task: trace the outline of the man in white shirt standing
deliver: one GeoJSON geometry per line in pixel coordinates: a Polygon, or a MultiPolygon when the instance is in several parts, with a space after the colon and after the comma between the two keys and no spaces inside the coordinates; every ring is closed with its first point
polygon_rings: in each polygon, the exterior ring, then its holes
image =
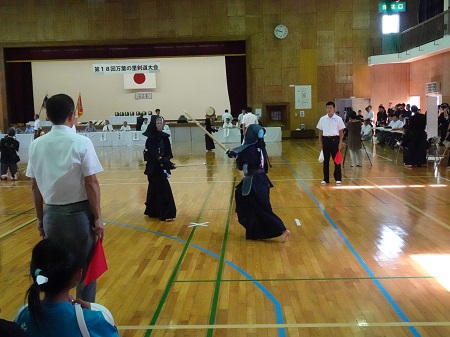
{"type": "MultiPolygon", "coordinates": [[[[29,158],[26,175],[31,178],[32,194],[37,220],[37,228],[40,235],[44,238],[67,238],[76,243],[83,255],[85,263],[84,272],[87,266],[96,241],[96,236],[102,239],[104,227],[100,206],[100,189],[96,174],[103,170],[95,152],[92,142],[89,138],[73,132],[72,128],[75,120],[75,108],[72,98],[64,94],[59,94],[51,97],[47,102],[47,116],[53,124],[51,131],[31,143],[29,150],[29,158]],[[44,203],[46,204],[44,213],[44,203]]],[[[95,302],[96,282],[92,282],[84,287],[82,281],[77,287],[77,297],[90,302],[95,302]]]]}
{"type": "Polygon", "coordinates": [[[257,116],[252,113],[252,109],[251,107],[247,107],[246,109],[246,113],[243,117],[242,119],[243,133],[245,137],[245,135],[246,131],[250,124],[258,124],[258,120],[257,116]]]}
{"type": "Polygon", "coordinates": [[[35,114],[34,131],[34,139],[38,138],[40,135],[42,127],[41,128],[41,123],[39,114],[35,114]]]}
{"type": "Polygon", "coordinates": [[[238,120],[236,124],[236,125],[240,130],[241,139],[241,143],[243,143],[244,136],[243,129],[243,124],[242,126],[243,121],[243,117],[244,117],[246,113],[246,109],[242,109],[240,114],[238,116],[238,120]]]}
{"type": "MultiPolygon", "coordinates": [[[[320,146],[324,156],[323,169],[323,180],[320,184],[325,184],[329,183],[329,161],[331,156],[333,160],[342,147],[344,134],[343,131],[345,127],[343,120],[335,114],[335,103],[330,101],[331,102],[326,103],[326,108],[327,114],[321,117],[317,125],[319,132],[319,138],[320,146]]],[[[335,164],[334,177],[336,184],[340,185],[342,180],[341,164],[335,164]]]]}

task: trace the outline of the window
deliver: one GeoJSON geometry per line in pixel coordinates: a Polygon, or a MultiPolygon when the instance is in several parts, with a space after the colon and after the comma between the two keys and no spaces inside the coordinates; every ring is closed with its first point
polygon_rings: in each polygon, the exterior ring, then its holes
{"type": "Polygon", "coordinates": [[[382,34],[400,33],[399,32],[399,17],[398,13],[393,15],[383,15],[382,18],[382,34]]]}

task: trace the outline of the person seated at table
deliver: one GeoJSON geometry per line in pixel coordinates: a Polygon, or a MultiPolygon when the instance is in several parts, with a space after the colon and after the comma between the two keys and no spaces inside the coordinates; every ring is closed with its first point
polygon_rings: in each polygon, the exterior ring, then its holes
{"type": "Polygon", "coordinates": [[[122,127],[121,125],[120,131],[131,131],[131,127],[127,124],[127,121],[124,121],[122,127]]]}
{"type": "Polygon", "coordinates": [[[359,121],[363,122],[364,118],[362,114],[362,111],[360,110],[358,110],[357,114],[356,119],[361,120],[359,121]]]}
{"type": "Polygon", "coordinates": [[[88,124],[85,129],[85,132],[95,132],[97,131],[92,121],[89,121],[88,124]]]}
{"type": "Polygon", "coordinates": [[[383,105],[379,105],[378,110],[376,124],[376,126],[384,126],[387,124],[387,120],[388,116],[387,115],[386,110],[383,105]]]}
{"type": "Polygon", "coordinates": [[[370,123],[370,119],[365,119],[363,123],[363,125],[361,125],[361,140],[365,141],[366,140],[371,140],[372,134],[372,126],[370,123]]]}
{"type": "Polygon", "coordinates": [[[21,134],[25,132],[20,128],[16,125],[18,124],[13,124],[12,123],[11,128],[15,128],[14,129],[16,133],[17,134],[21,134]]]}
{"type": "MultiPolygon", "coordinates": [[[[148,118],[144,118],[143,121],[141,128],[141,130],[145,132],[149,124],[148,123],[148,118]]],[[[138,129],[137,131],[139,131],[138,129]]]]}
{"type": "Polygon", "coordinates": [[[105,132],[109,132],[114,131],[113,127],[110,123],[109,120],[105,120],[105,125],[103,127],[102,131],[105,132]]]}
{"type": "Polygon", "coordinates": [[[388,138],[392,138],[392,137],[396,138],[392,133],[392,131],[401,130],[402,130],[403,126],[403,122],[399,120],[397,115],[394,115],[391,121],[388,126],[390,130],[386,131],[384,130],[380,131],[378,135],[377,134],[378,141],[380,145],[384,145],[386,143],[386,139],[388,138]]]}
{"type": "Polygon", "coordinates": [[[26,123],[26,125],[25,134],[29,134],[32,133],[30,134],[34,133],[34,128],[28,123],[26,123]]]}

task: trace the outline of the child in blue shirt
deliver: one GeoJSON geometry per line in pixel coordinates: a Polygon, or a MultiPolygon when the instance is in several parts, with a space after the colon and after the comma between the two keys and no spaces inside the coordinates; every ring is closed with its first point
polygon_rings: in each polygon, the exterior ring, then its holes
{"type": "Polygon", "coordinates": [[[79,310],[91,337],[119,337],[118,333],[111,316],[105,307],[106,315],[101,311],[91,310],[91,303],[80,300],[73,300],[68,292],[81,281],[83,275],[81,255],[71,241],[58,239],[44,239],[34,247],[30,267],[30,273],[34,281],[28,292],[28,304],[20,308],[14,320],[29,337],[79,337],[82,329],[78,323],[76,310],[79,310]],[[44,292],[44,299],[40,299],[40,292],[44,292]],[[79,304],[81,307],[76,308],[79,304]]]}

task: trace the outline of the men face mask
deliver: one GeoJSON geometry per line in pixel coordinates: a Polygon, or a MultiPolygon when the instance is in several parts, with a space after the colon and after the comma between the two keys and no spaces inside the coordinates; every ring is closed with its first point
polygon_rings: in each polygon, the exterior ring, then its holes
{"type": "Polygon", "coordinates": [[[157,118],[156,121],[156,125],[157,131],[162,131],[163,129],[163,122],[161,118],[157,118]]]}

